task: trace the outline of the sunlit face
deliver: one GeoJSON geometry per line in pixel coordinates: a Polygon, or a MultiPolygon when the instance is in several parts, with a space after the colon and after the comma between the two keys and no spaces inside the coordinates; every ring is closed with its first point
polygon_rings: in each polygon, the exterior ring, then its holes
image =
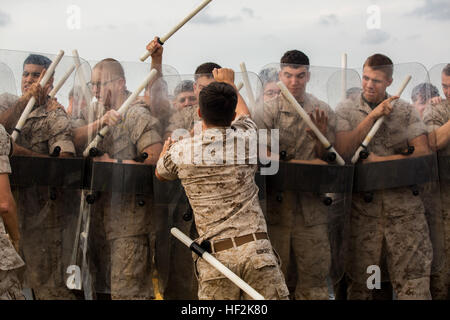
{"type": "Polygon", "coordinates": [[[97,99],[101,103],[106,106],[111,107],[115,107],[115,103],[119,94],[121,93],[121,88],[119,83],[122,78],[115,76],[111,75],[107,70],[101,70],[94,67],[91,78],[90,86],[92,93],[97,99]]]}
{"type": "Polygon", "coordinates": [[[194,92],[197,99],[198,101],[199,94],[202,89],[207,86],[211,83],[215,81],[214,78],[206,76],[201,76],[195,81],[194,86],[194,92]]]}
{"type": "Polygon", "coordinates": [[[176,109],[180,109],[197,104],[197,98],[194,92],[192,91],[185,91],[187,92],[182,92],[178,94],[174,102],[176,109]]]}
{"type": "Polygon", "coordinates": [[[388,79],[386,74],[379,70],[374,70],[371,68],[366,66],[363,71],[362,84],[363,94],[365,99],[369,102],[373,103],[377,103],[383,100],[385,96],[386,92],[386,88],[392,83],[392,79],[388,79]]]}
{"type": "Polygon", "coordinates": [[[442,74],[442,88],[445,96],[447,100],[450,100],[450,76],[448,76],[443,73],[442,74]]]}
{"type": "MultiPolygon", "coordinates": [[[[30,87],[33,83],[37,82],[44,68],[43,66],[32,64],[25,64],[23,71],[21,85],[22,94],[26,92],[30,87]]],[[[53,81],[53,79],[50,80],[53,81]]]]}
{"type": "Polygon", "coordinates": [[[265,85],[263,94],[264,96],[264,101],[267,101],[272,99],[276,97],[280,94],[281,91],[276,82],[270,82],[265,85]]]}
{"type": "Polygon", "coordinates": [[[283,66],[279,74],[279,78],[287,88],[294,97],[298,100],[302,100],[306,90],[306,85],[310,79],[310,73],[305,65],[298,68],[294,68],[287,66],[283,66]]]}

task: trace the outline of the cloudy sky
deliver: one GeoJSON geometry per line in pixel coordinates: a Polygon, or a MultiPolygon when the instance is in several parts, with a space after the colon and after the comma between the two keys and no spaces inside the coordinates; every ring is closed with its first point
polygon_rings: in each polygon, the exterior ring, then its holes
{"type": "MultiPolygon", "coordinates": [[[[309,1],[287,0],[213,0],[203,11],[165,43],[164,63],[174,66],[181,73],[192,73],[197,65],[206,61],[215,61],[222,65],[238,69],[240,62],[245,61],[248,69],[257,72],[268,63],[277,61],[287,49],[299,49],[308,54],[313,65],[340,66],[342,52],[348,53],[349,67],[359,67],[368,55],[379,52],[389,55],[396,63],[417,61],[429,68],[436,64],[450,61],[450,43],[447,38],[450,27],[450,0],[323,0],[309,1]]],[[[67,0],[0,0],[0,48],[55,53],[61,49],[69,53],[76,47],[83,58],[93,60],[112,57],[122,61],[136,61],[144,51],[146,43],[156,35],[164,35],[202,0],[146,0],[107,1],[67,0]]]]}

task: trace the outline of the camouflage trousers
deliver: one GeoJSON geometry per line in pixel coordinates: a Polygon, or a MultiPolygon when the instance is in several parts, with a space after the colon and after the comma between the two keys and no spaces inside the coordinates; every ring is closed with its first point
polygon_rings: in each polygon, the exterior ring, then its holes
{"type": "Polygon", "coordinates": [[[295,286],[295,300],[329,300],[327,280],[331,264],[331,259],[330,246],[328,236],[328,228],[327,224],[321,224],[310,226],[306,226],[303,214],[300,212],[295,212],[288,199],[283,199],[277,212],[279,216],[274,222],[270,217],[273,213],[268,205],[268,231],[270,240],[274,248],[281,258],[281,268],[286,279],[291,278],[290,270],[295,270],[296,274],[297,282],[295,286]],[[289,268],[291,263],[295,264],[295,268],[289,268]],[[295,261],[290,260],[292,255],[295,261]]]}
{"type": "Polygon", "coordinates": [[[351,229],[349,267],[348,299],[368,300],[373,298],[373,291],[368,288],[367,280],[371,274],[367,274],[367,268],[372,265],[381,266],[383,242],[385,246],[387,268],[392,285],[398,299],[415,299],[426,300],[431,299],[430,289],[430,278],[432,257],[433,253],[426,219],[424,214],[420,212],[412,212],[403,216],[387,217],[385,213],[380,217],[370,217],[353,211],[351,218],[351,229]]]}
{"type": "Polygon", "coordinates": [[[442,265],[431,277],[431,289],[433,300],[450,300],[450,215],[448,215],[443,219],[444,225],[444,239],[445,251],[443,259],[444,260],[442,265]]]}
{"type": "Polygon", "coordinates": [[[153,285],[152,282],[151,256],[148,235],[137,236],[115,239],[109,241],[111,250],[111,299],[141,300],[146,299],[154,299],[153,285]]]}
{"type": "MultiPolygon", "coordinates": [[[[268,300],[284,300],[288,299],[289,294],[279,263],[273,251],[270,241],[265,239],[250,242],[243,245],[216,253],[213,256],[240,277],[253,288],[268,300]]],[[[242,298],[247,300],[251,298],[221,273],[207,262],[198,257],[195,261],[196,274],[198,281],[198,296],[200,300],[239,300],[242,298]]]]}
{"type": "Polygon", "coordinates": [[[10,270],[6,271],[0,270],[0,300],[26,300],[22,293],[22,288],[16,272],[16,270],[10,270]]]}

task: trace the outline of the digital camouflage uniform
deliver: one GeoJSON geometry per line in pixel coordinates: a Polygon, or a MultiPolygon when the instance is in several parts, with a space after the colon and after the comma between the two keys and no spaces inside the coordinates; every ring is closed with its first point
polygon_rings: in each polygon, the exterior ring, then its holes
{"type": "MultiPolygon", "coordinates": [[[[412,194],[412,190],[408,188],[396,188],[373,192],[373,201],[369,203],[364,202],[363,194],[353,194],[352,201],[349,260],[347,272],[349,276],[348,293],[348,299],[372,299],[372,290],[367,289],[367,279],[371,275],[367,273],[367,267],[373,265],[380,266],[383,243],[386,251],[386,259],[389,276],[398,299],[431,299],[429,288],[432,257],[433,253],[423,204],[421,198],[412,194]]],[[[417,112],[412,106],[402,100],[398,100],[393,107],[393,112],[385,118],[384,123],[373,138],[369,147],[370,151],[379,156],[388,156],[396,154],[407,147],[409,141],[419,136],[426,134],[426,129],[417,112]]],[[[336,107],[337,120],[337,132],[354,130],[372,110],[364,101],[361,96],[358,101],[346,100],[336,107]]]]}
{"type": "MultiPolygon", "coordinates": [[[[0,300],[23,300],[22,287],[17,275],[17,269],[23,267],[25,264],[14,248],[14,247],[8,238],[1,216],[0,219],[0,300]]],[[[9,156],[11,149],[10,138],[3,126],[0,125],[0,174],[11,174],[11,169],[9,161],[9,156]]]]}
{"type": "MultiPolygon", "coordinates": [[[[17,189],[15,193],[21,232],[21,248],[22,256],[26,264],[26,269],[24,275],[24,287],[32,288],[36,299],[75,299],[75,295],[68,290],[65,285],[65,269],[63,263],[66,251],[64,247],[66,243],[64,239],[71,215],[70,210],[64,206],[65,200],[71,195],[60,189],[56,190],[57,200],[50,200],[50,188],[43,186],[32,186],[17,189]]],[[[64,109],[58,107],[48,111],[46,104],[33,107],[16,141],[17,144],[31,151],[45,155],[51,154],[58,145],[61,149],[61,153],[75,153],[71,132],[70,122],[64,109]]],[[[0,105],[7,105],[11,107],[17,102],[18,98],[13,99],[10,95],[9,98],[1,101],[0,105]]]]}
{"type": "MultiPolygon", "coordinates": [[[[436,279],[432,279],[432,289],[433,299],[450,299],[450,184],[447,182],[440,182],[441,192],[441,202],[444,225],[445,247],[445,256],[446,256],[444,265],[441,271],[436,274],[436,279]]],[[[424,112],[424,123],[427,125],[429,133],[446,124],[450,119],[450,103],[447,99],[442,102],[433,106],[427,106],[424,112]]],[[[444,156],[450,156],[450,146],[448,145],[439,151],[439,155],[444,156]]]]}
{"type": "MultiPolygon", "coordinates": [[[[267,231],[266,224],[258,199],[258,188],[254,182],[257,165],[249,161],[256,156],[249,155],[248,140],[242,131],[256,130],[256,124],[246,116],[236,120],[229,131],[224,128],[210,129],[191,138],[184,139],[174,144],[158,162],[157,169],[159,174],[167,180],[180,179],[193,209],[197,231],[200,236],[196,241],[200,244],[204,239],[213,243],[225,239],[267,231]],[[231,163],[210,162],[206,157],[199,165],[195,159],[210,148],[217,150],[217,156],[226,160],[231,155],[235,161],[231,163]],[[234,136],[246,145],[245,155],[236,155],[233,148],[227,150],[226,145],[227,140],[234,136]],[[244,160],[246,164],[236,164],[237,156],[244,160]],[[193,158],[186,152],[193,146],[193,158]],[[244,130],[236,133],[235,129],[244,130]]],[[[287,299],[289,294],[276,256],[268,239],[261,239],[212,254],[220,261],[267,299],[287,299]]],[[[198,297],[203,300],[218,299],[230,299],[237,300],[241,298],[241,290],[213,267],[198,257],[195,257],[196,274],[199,282],[198,297]]],[[[249,299],[247,295],[243,293],[243,299],[249,299]]],[[[216,153],[212,150],[211,155],[216,153]]]]}
{"type": "MultiPolygon", "coordinates": [[[[269,235],[274,247],[281,257],[282,263],[282,269],[286,277],[290,279],[289,269],[290,262],[296,264],[297,280],[295,287],[295,299],[300,300],[307,300],[328,299],[328,289],[326,280],[331,264],[330,244],[328,237],[327,220],[328,209],[317,194],[305,192],[283,191],[281,202],[275,198],[280,193],[268,186],[267,215],[269,235]],[[290,261],[291,255],[296,261],[290,261]]],[[[264,126],[268,129],[279,129],[279,151],[285,151],[287,159],[311,160],[317,158],[314,149],[316,142],[306,131],[308,127],[295,109],[284,96],[280,96],[265,103],[263,116],[264,126]]],[[[325,112],[328,117],[328,127],[326,135],[330,143],[334,143],[335,119],[334,113],[328,105],[310,94],[306,93],[302,106],[307,113],[313,112],[317,108],[325,112]]]]}
{"type": "MultiPolygon", "coordinates": [[[[112,299],[149,299],[154,298],[151,264],[152,254],[150,248],[150,213],[152,205],[151,198],[141,207],[138,203],[140,199],[134,194],[114,192],[102,192],[99,197],[99,201],[95,203],[91,230],[95,233],[104,233],[106,244],[97,238],[97,259],[95,264],[99,269],[110,268],[110,287],[112,299]]],[[[159,133],[161,129],[158,120],[151,116],[147,106],[141,102],[135,102],[123,117],[122,122],[110,128],[109,132],[96,148],[108,154],[112,158],[122,160],[133,159],[142,153],[144,149],[153,144],[162,142],[159,133]]],[[[96,103],[91,106],[96,121],[104,114],[105,110],[101,104],[96,103]]],[[[88,124],[87,115],[82,113],[82,119],[75,120],[75,126],[84,126],[88,124]]]]}
{"type": "MultiPolygon", "coordinates": [[[[190,300],[198,298],[197,293],[197,282],[195,278],[191,254],[182,243],[167,234],[167,229],[160,230],[162,237],[169,236],[169,244],[170,248],[168,251],[157,242],[156,246],[156,250],[160,250],[162,255],[166,255],[169,251],[169,266],[168,270],[159,270],[160,275],[167,271],[167,283],[160,282],[160,290],[163,291],[164,299],[177,299],[190,300]]],[[[183,221],[183,215],[187,209],[183,204],[183,200],[181,197],[183,192],[181,189],[180,196],[174,194],[174,204],[175,208],[170,208],[165,205],[157,207],[159,219],[155,224],[159,224],[168,219],[169,227],[175,226],[185,233],[194,238],[198,237],[193,219],[189,221],[183,221]]],[[[165,135],[169,132],[176,133],[176,129],[183,129],[189,131],[193,129],[195,124],[201,124],[201,119],[198,115],[198,104],[192,106],[188,106],[180,110],[173,112],[164,129],[165,135]]]]}

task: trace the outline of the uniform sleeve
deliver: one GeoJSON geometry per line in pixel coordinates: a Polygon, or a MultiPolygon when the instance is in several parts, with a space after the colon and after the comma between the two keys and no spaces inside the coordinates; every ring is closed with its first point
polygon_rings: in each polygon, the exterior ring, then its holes
{"type": "Polygon", "coordinates": [[[13,95],[8,93],[2,93],[4,94],[0,94],[0,114],[2,113],[11,107],[16,104],[19,99],[19,97],[13,95]]]}
{"type": "Polygon", "coordinates": [[[144,107],[140,106],[136,106],[131,108],[129,112],[127,113],[125,122],[131,139],[132,143],[136,145],[138,152],[141,153],[144,149],[153,144],[163,142],[159,134],[161,128],[160,122],[150,114],[150,112],[144,107]]]}
{"type": "Polygon", "coordinates": [[[73,143],[72,130],[71,124],[69,119],[67,115],[64,110],[59,108],[49,113],[47,118],[49,129],[49,135],[50,137],[48,141],[49,153],[51,154],[56,146],[59,146],[61,149],[61,153],[70,153],[75,154],[75,148],[73,143]]]}
{"type": "Polygon", "coordinates": [[[423,120],[426,126],[427,126],[428,132],[430,132],[434,131],[445,124],[449,119],[446,111],[444,108],[443,104],[439,104],[435,106],[428,105],[425,110],[424,112],[424,116],[423,120]]]}
{"type": "Polygon", "coordinates": [[[232,125],[235,129],[244,130],[242,131],[253,130],[257,130],[258,128],[254,121],[247,115],[242,115],[233,121],[232,125]]]}
{"type": "Polygon", "coordinates": [[[336,108],[335,116],[336,126],[335,130],[336,132],[351,131],[354,129],[351,125],[350,118],[351,109],[341,102],[336,108]]]}
{"type": "Polygon", "coordinates": [[[11,169],[9,160],[9,156],[11,149],[11,142],[10,137],[2,125],[0,125],[0,174],[9,174],[11,173],[11,169]]]}
{"type": "Polygon", "coordinates": [[[172,157],[172,152],[174,149],[174,143],[167,151],[162,158],[159,159],[157,163],[157,171],[160,176],[166,180],[176,180],[178,177],[178,168],[172,157]]]}

